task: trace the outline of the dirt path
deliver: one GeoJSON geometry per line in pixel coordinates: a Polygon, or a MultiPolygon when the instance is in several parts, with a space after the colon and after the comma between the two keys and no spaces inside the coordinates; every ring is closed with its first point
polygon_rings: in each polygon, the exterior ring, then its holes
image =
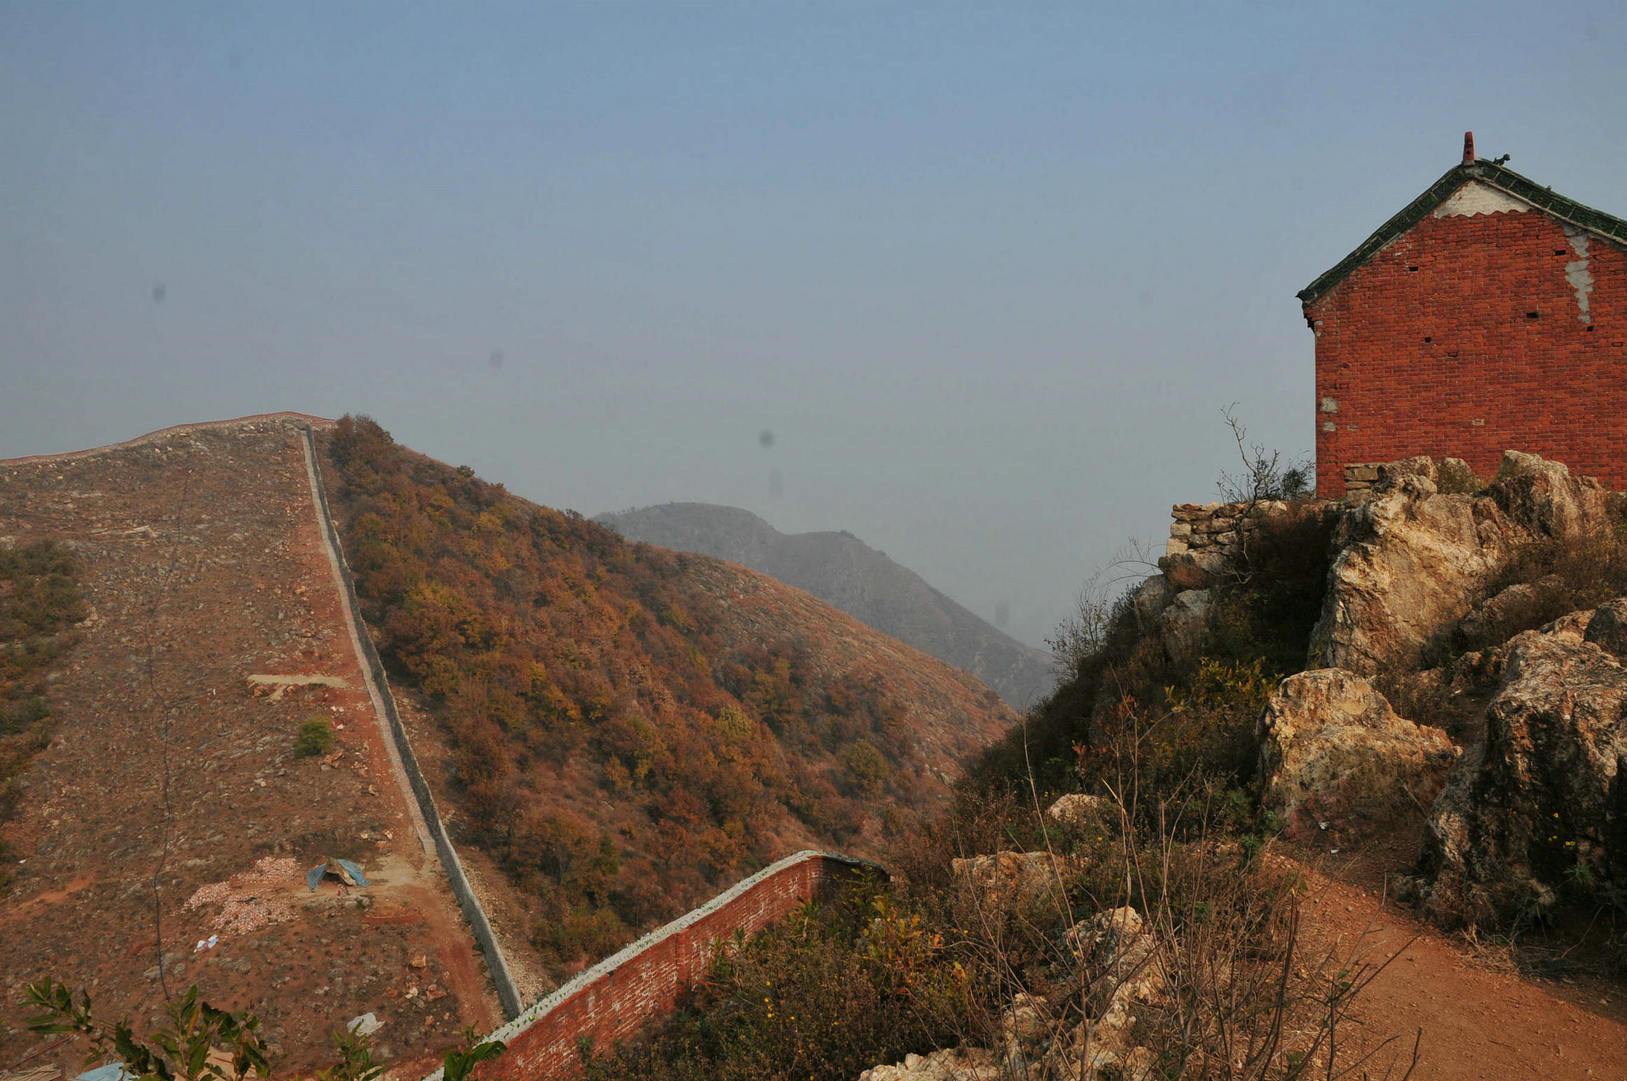
{"type": "Polygon", "coordinates": [[[1341,1032],[1341,1042],[1366,1051],[1395,1036],[1395,1045],[1380,1053],[1367,1077],[1385,1077],[1385,1064],[1398,1057],[1405,1064],[1416,1032],[1422,1027],[1422,1063],[1412,1077],[1417,1081],[1627,1080],[1627,999],[1609,986],[1536,981],[1476,962],[1463,943],[1415,920],[1401,905],[1385,903],[1375,885],[1347,869],[1333,868],[1338,876],[1304,865],[1309,887],[1303,911],[1308,941],[1339,956],[1355,955],[1374,963],[1401,952],[1356,1002],[1357,1032],[1341,1032]]]}

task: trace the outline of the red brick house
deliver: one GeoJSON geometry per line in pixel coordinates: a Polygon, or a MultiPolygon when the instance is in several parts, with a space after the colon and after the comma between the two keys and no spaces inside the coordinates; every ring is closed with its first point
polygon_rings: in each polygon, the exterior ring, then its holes
{"type": "Polygon", "coordinates": [[[1494,473],[1503,449],[1527,450],[1559,461],[1616,489],[1627,488],[1627,222],[1568,199],[1494,162],[1475,158],[1469,133],[1462,161],[1342,260],[1298,294],[1315,337],[1317,493],[1330,498],[1345,493],[1345,467],[1423,454],[1464,458],[1483,477],[1494,473]]]}

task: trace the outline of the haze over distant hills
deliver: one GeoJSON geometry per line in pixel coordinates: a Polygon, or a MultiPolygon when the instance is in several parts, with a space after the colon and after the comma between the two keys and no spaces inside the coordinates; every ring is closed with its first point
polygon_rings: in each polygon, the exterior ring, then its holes
{"type": "Polygon", "coordinates": [[[927,583],[920,576],[844,530],[785,534],[758,516],[741,508],[703,503],[670,503],[598,516],[597,520],[632,540],[733,561],[804,590],[876,628],[946,662],[977,675],[1011,704],[1025,708],[1050,691],[1056,681],[1050,655],[1010,637],[927,583]]]}

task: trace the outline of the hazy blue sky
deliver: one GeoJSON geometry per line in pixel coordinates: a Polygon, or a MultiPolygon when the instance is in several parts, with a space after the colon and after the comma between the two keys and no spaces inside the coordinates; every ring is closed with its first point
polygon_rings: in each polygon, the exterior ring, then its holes
{"type": "Polygon", "coordinates": [[[1129,538],[1162,536],[1170,501],[1206,498],[1230,452],[1219,410],[1234,399],[1260,440],[1303,454],[1312,445],[1312,343],[1293,294],[1456,161],[1464,128],[1522,172],[1604,209],[1627,212],[1627,4],[1413,4],[1155,5],[771,4],[411,5],[0,4],[0,456],[82,447],[178,422],[277,409],[370,412],[409,445],[503,481],[523,496],[589,513],[681,498],[745,505],[787,530],[849,528],[989,617],[1005,601],[1013,633],[1038,643],[1065,613],[1083,579],[1129,538]]]}

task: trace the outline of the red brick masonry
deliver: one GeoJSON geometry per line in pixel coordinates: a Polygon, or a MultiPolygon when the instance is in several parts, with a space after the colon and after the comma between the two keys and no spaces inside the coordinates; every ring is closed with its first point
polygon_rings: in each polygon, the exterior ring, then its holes
{"type": "Polygon", "coordinates": [[[1343,496],[1345,464],[1390,461],[1418,454],[1462,457],[1483,477],[1494,474],[1504,448],[1538,453],[1617,489],[1627,488],[1627,251],[1605,239],[1585,234],[1577,241],[1556,218],[1536,210],[1424,218],[1305,308],[1316,334],[1317,494],[1328,499],[1343,496]]]}
{"type": "MultiPolygon", "coordinates": [[[[865,873],[882,873],[876,865],[849,857],[809,850],[784,858],[726,890],[711,901],[646,936],[563,985],[491,1035],[508,1043],[508,1051],[482,1075],[533,1081],[578,1078],[581,1074],[578,1046],[583,1037],[602,1050],[636,1035],[652,1020],[673,1012],[680,991],[708,970],[718,944],[740,931],[749,935],[776,921],[804,902],[824,894],[843,881],[865,873]]],[[[425,1081],[441,1081],[440,1070],[425,1081]]]]}

